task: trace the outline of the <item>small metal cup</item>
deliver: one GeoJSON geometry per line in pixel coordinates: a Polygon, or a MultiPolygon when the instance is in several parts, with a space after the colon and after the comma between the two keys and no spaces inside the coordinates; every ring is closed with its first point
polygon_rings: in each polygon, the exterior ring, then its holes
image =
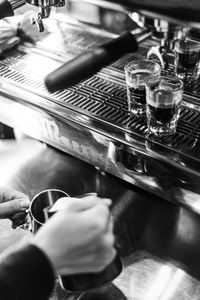
{"type": "MultiPolygon", "coordinates": [[[[122,263],[120,258],[118,254],[117,254],[113,261],[102,271],[97,273],[93,273],[79,274],[64,276],[58,276],[60,284],[62,288],[68,291],[77,292],[85,291],[89,289],[97,288],[111,281],[117,277],[121,273],[122,267],[122,263]]],[[[31,221],[25,225],[19,226],[22,228],[31,231],[34,235],[39,229],[55,212],[51,212],[49,211],[58,199],[65,197],[70,197],[67,193],[61,190],[55,189],[47,189],[37,194],[32,200],[28,212],[30,216],[31,221]]],[[[87,193],[82,195],[76,196],[76,198],[81,198],[90,195],[96,195],[96,193],[87,193]]]]}
{"type": "Polygon", "coordinates": [[[30,215],[31,219],[31,224],[30,228],[33,234],[35,234],[38,230],[46,221],[44,213],[44,209],[45,209],[52,206],[59,199],[63,197],[69,197],[69,195],[65,192],[61,190],[57,189],[48,189],[42,191],[36,195],[34,197],[31,202],[29,210],[30,215]]]}

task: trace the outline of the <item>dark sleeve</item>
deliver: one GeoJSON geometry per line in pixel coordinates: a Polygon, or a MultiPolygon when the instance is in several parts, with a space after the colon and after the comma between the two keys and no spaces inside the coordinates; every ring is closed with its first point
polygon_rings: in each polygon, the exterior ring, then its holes
{"type": "Polygon", "coordinates": [[[45,255],[40,249],[33,245],[29,245],[7,255],[0,259],[0,300],[47,300],[51,293],[53,289],[54,283],[54,275],[52,267],[48,259],[45,255]]]}

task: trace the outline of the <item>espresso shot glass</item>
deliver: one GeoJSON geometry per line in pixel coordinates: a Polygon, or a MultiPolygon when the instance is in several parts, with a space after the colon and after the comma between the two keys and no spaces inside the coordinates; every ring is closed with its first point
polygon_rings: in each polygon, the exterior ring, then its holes
{"type": "Polygon", "coordinates": [[[174,58],[175,72],[176,76],[182,80],[186,84],[190,84],[192,81],[197,79],[199,75],[198,76],[198,71],[200,59],[200,43],[195,41],[189,40],[183,39],[185,40],[176,40],[174,46],[174,58]]]}
{"type": "Polygon", "coordinates": [[[128,109],[130,113],[137,115],[141,115],[145,113],[146,109],[146,98],[145,83],[150,76],[156,76],[160,75],[161,71],[161,69],[160,64],[153,61],[151,60],[145,59],[143,60],[136,60],[129,62],[125,67],[124,66],[127,91],[128,109]]]}
{"type": "Polygon", "coordinates": [[[147,115],[147,124],[149,133],[151,133],[156,136],[165,136],[170,135],[176,132],[177,124],[180,114],[181,103],[183,92],[183,81],[176,77],[164,76],[157,76],[155,77],[151,77],[147,80],[146,85],[147,115]]]}

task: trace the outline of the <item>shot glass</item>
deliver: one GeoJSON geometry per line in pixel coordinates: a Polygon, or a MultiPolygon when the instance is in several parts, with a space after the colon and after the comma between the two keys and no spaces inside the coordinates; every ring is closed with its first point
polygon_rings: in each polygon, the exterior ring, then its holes
{"type": "Polygon", "coordinates": [[[143,60],[136,60],[129,62],[125,67],[124,66],[127,91],[128,107],[129,112],[138,115],[144,114],[146,110],[146,98],[145,83],[150,76],[156,76],[160,75],[161,71],[161,68],[159,64],[151,60],[145,59],[143,60]]]}
{"type": "Polygon", "coordinates": [[[183,81],[176,77],[164,76],[157,76],[155,77],[151,77],[147,80],[146,85],[147,115],[147,121],[148,131],[156,136],[163,136],[170,135],[176,132],[177,124],[180,115],[180,111],[181,103],[183,92],[183,81]]]}
{"type": "Polygon", "coordinates": [[[174,46],[174,55],[175,73],[177,77],[184,81],[185,84],[191,83],[193,80],[197,79],[198,75],[198,70],[200,58],[200,43],[190,40],[176,40],[174,46]]]}

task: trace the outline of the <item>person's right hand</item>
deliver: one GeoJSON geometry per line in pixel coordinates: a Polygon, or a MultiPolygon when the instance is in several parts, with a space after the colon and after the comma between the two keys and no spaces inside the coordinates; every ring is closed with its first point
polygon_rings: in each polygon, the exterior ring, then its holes
{"type": "Polygon", "coordinates": [[[114,247],[114,239],[112,222],[110,217],[109,206],[111,203],[111,199],[100,198],[94,195],[90,195],[82,198],[66,198],[66,205],[59,211],[52,216],[39,230],[33,239],[32,243],[42,250],[50,260],[56,273],[60,275],[65,275],[92,272],[98,272],[104,269],[114,258],[116,254],[116,251],[114,247]]]}

